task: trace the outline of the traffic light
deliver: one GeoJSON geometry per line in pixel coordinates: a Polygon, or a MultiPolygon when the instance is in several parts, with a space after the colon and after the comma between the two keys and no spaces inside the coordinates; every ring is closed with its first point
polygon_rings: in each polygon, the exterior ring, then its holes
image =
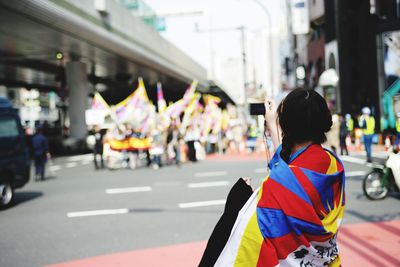
{"type": "Polygon", "coordinates": [[[61,60],[65,57],[64,56],[62,52],[57,52],[56,55],[55,54],[57,60],[61,60]]]}

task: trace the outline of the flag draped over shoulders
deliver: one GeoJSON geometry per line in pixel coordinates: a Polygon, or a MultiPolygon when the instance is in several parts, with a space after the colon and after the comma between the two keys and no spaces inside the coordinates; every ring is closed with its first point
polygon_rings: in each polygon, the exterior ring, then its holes
{"type": "Polygon", "coordinates": [[[339,159],[332,153],[318,145],[314,144],[298,151],[291,156],[288,165],[280,156],[281,147],[278,149],[270,163],[270,174],[241,210],[233,228],[230,237],[215,266],[340,266],[340,259],[336,242],[337,233],[344,213],[345,201],[345,179],[343,166],[339,159]]]}

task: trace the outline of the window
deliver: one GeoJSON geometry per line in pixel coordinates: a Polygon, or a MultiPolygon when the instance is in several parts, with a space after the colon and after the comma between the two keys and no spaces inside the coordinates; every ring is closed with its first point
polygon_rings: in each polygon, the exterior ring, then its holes
{"type": "Polygon", "coordinates": [[[19,135],[19,133],[17,121],[15,118],[10,117],[8,118],[0,118],[0,138],[9,137],[18,137],[19,135]]]}

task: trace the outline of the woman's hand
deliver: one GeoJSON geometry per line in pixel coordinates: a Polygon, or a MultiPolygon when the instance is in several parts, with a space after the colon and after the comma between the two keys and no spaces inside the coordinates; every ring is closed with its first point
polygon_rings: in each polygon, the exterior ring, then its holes
{"type": "Polygon", "coordinates": [[[277,108],[274,100],[270,99],[271,98],[266,98],[265,103],[265,121],[266,125],[265,129],[266,131],[268,130],[270,134],[275,150],[276,150],[281,143],[281,136],[282,136],[280,127],[277,123],[277,108]]]}
{"type": "Polygon", "coordinates": [[[276,128],[277,113],[276,112],[276,105],[274,100],[269,98],[266,98],[265,101],[264,106],[265,104],[265,118],[266,126],[268,130],[272,130],[272,129],[276,128]]]}

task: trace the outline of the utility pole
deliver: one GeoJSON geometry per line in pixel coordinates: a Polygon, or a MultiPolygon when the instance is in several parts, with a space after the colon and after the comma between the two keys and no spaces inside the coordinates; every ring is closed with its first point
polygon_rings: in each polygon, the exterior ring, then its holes
{"type": "Polygon", "coordinates": [[[241,33],[241,42],[242,66],[243,78],[244,98],[244,105],[246,108],[247,104],[247,80],[247,64],[246,45],[245,27],[241,26],[237,28],[241,33]]]}
{"type": "MultiPolygon", "coordinates": [[[[248,105],[247,104],[247,84],[248,86],[247,77],[247,63],[246,42],[246,30],[244,26],[243,25],[238,27],[232,28],[219,28],[203,30],[196,28],[196,32],[220,32],[235,31],[239,31],[241,35],[241,47],[242,67],[243,82],[244,98],[244,106],[248,105]]],[[[212,63],[211,66],[212,71],[214,71],[214,67],[212,63]]],[[[211,50],[212,52],[212,47],[211,50]]]]}

